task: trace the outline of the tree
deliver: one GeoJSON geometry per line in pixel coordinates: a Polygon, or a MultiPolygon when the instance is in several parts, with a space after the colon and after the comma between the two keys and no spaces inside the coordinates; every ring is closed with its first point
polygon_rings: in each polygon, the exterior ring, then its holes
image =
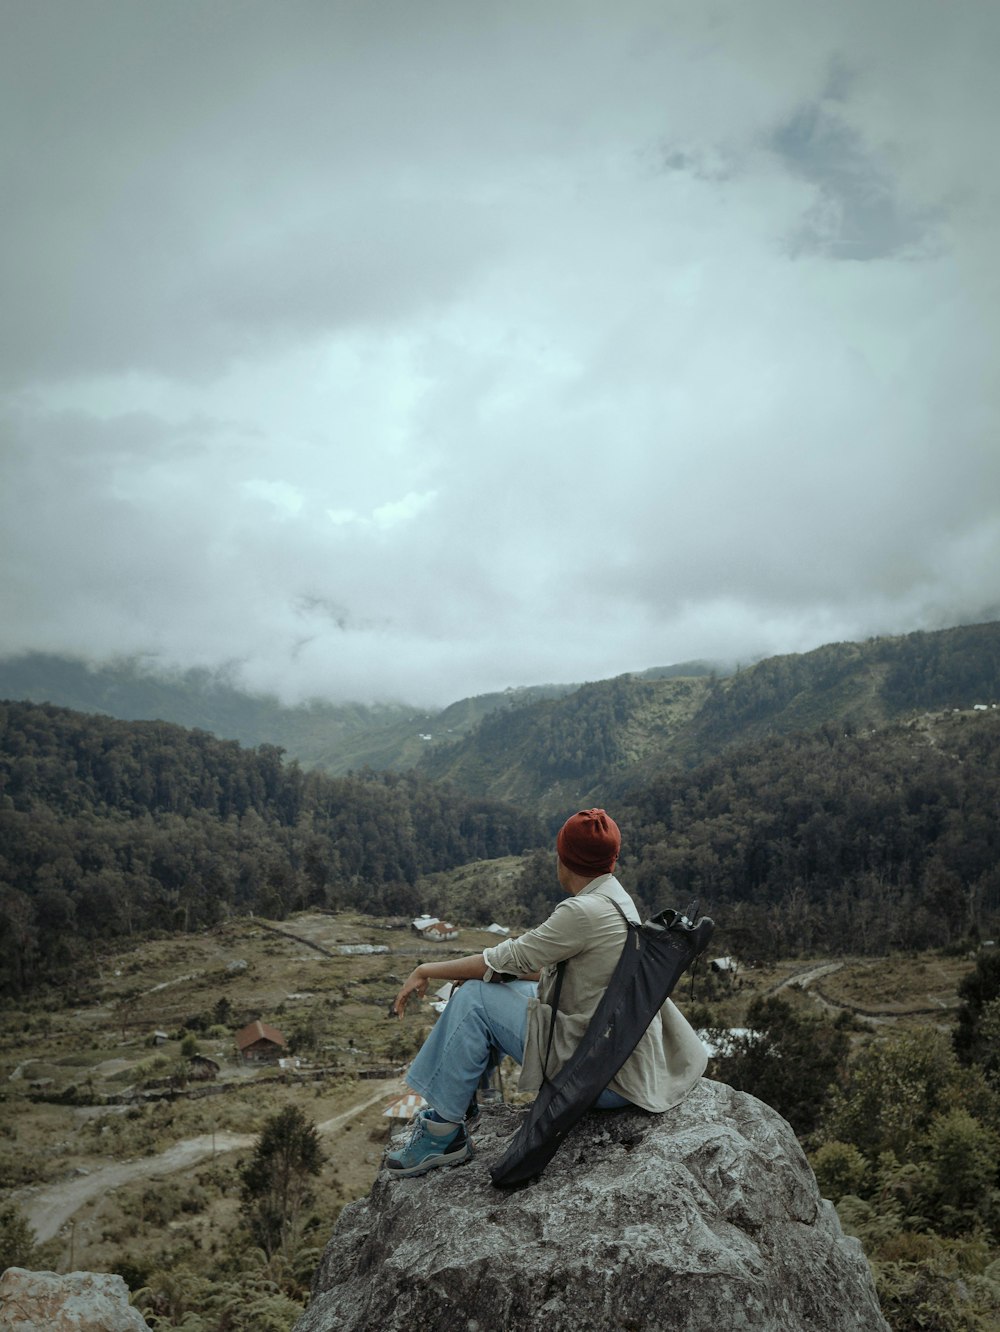
{"type": "Polygon", "coordinates": [[[776,997],[755,998],[747,1012],[748,1035],[735,1037],[721,1032],[719,1042],[725,1051],[714,1060],[714,1073],[722,1080],[767,1102],[788,1120],[797,1134],[808,1134],[817,1127],[830,1089],[846,1063],[849,1041],[843,1023],[799,1015],[788,1002],[776,997]]]}
{"type": "Polygon", "coordinates": [[[270,1258],[278,1252],[287,1253],[301,1210],[313,1200],[308,1188],[309,1178],[318,1174],[325,1159],[320,1147],[316,1127],[297,1106],[292,1105],[268,1118],[257,1141],[252,1158],[242,1172],[242,1197],[246,1212],[245,1218],[253,1238],[270,1258]]]}
{"type": "Polygon", "coordinates": [[[977,1223],[988,1229],[1000,1220],[1000,1190],[997,1185],[1000,1162],[1000,1138],[966,1111],[960,1108],[950,1110],[936,1118],[927,1133],[922,1147],[925,1194],[930,1205],[928,1211],[936,1228],[950,1235],[973,1229],[977,1223]]]}
{"type": "Polygon", "coordinates": [[[828,1141],[820,1146],[810,1159],[823,1197],[837,1203],[844,1195],[859,1195],[870,1172],[870,1167],[861,1152],[852,1144],[835,1141],[828,1141]]]}
{"type": "Polygon", "coordinates": [[[995,1051],[990,1040],[983,1038],[982,1023],[984,1012],[990,1004],[1000,998],[1000,951],[994,950],[980,955],[974,970],[962,980],[958,992],[962,1002],[958,1014],[958,1024],[953,1037],[955,1051],[962,1063],[986,1062],[995,1051]]]}
{"type": "Polygon", "coordinates": [[[936,1114],[950,1109],[961,1094],[958,1062],[945,1035],[925,1030],[874,1043],[863,1049],[851,1065],[845,1085],[836,1097],[823,1127],[830,1138],[852,1143],[873,1163],[882,1153],[893,1152],[900,1160],[908,1160],[936,1114]]]}
{"type": "Polygon", "coordinates": [[[6,1203],[0,1210],[0,1273],[10,1266],[31,1267],[34,1261],[37,1251],[34,1231],[17,1207],[12,1203],[6,1203]]]}

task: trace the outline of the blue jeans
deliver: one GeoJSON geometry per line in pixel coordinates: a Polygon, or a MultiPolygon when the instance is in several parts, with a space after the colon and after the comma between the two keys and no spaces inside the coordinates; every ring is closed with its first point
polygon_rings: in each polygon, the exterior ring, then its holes
{"type": "MultiPolygon", "coordinates": [[[[536,995],[537,984],[525,980],[503,984],[467,981],[456,990],[408,1070],[405,1082],[425,1099],[443,1120],[461,1122],[488,1065],[493,1048],[522,1064],[527,1027],[528,1001],[536,995]]],[[[606,1088],[595,1103],[596,1109],[625,1109],[632,1103],[606,1088]]]]}

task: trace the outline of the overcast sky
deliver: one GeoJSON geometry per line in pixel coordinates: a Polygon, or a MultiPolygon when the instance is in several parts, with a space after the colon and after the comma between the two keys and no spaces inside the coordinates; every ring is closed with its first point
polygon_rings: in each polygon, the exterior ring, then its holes
{"type": "Polygon", "coordinates": [[[0,432],[0,653],[43,651],[237,668],[246,684],[283,695],[437,703],[509,685],[597,678],[693,658],[738,659],[1000,615],[1000,415],[997,131],[1000,6],[993,0],[508,0],[502,5],[471,0],[0,0],[0,432]]]}

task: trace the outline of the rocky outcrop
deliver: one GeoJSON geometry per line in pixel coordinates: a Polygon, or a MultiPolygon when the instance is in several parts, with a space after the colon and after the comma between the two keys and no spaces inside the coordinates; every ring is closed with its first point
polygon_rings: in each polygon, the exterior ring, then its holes
{"type": "Polygon", "coordinates": [[[64,1275],[9,1267],[0,1278],[0,1332],[97,1332],[150,1332],[148,1324],[128,1302],[128,1287],[120,1275],[77,1272],[64,1275]]]}
{"type": "Polygon", "coordinates": [[[486,1106],[472,1163],[403,1182],[379,1177],[368,1197],[344,1209],[315,1276],[312,1301],[294,1332],[350,1332],[445,1327],[461,1332],[543,1329],[547,1332],[719,1332],[888,1332],[859,1242],[844,1235],[832,1205],[820,1198],[812,1171],[789,1125],[764,1103],[719,1083],[703,1080],[682,1105],[659,1117],[636,1112],[592,1113],[575,1128],[541,1179],[505,1193],[492,1187],[487,1166],[499,1159],[523,1112],[486,1106]]]}

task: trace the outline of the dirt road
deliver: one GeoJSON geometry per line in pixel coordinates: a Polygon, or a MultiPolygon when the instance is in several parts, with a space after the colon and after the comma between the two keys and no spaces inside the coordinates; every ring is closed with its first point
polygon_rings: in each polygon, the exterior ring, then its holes
{"type": "Polygon", "coordinates": [[[813,981],[839,970],[843,967],[843,962],[833,962],[819,965],[792,975],[769,990],[767,994],[775,994],[788,987],[795,986],[805,990],[813,981]]]}
{"type": "MultiPolygon", "coordinates": [[[[179,1142],[159,1155],[97,1168],[92,1172],[43,1189],[19,1200],[22,1211],[41,1242],[53,1238],[79,1209],[94,1198],[137,1180],[186,1170],[218,1155],[252,1147],[256,1136],[218,1131],[179,1142]]],[[[398,1078],[370,1084],[372,1091],[367,1097],[331,1119],[317,1126],[318,1132],[325,1135],[335,1133],[351,1120],[379,1101],[388,1099],[403,1089],[398,1078]]]]}

